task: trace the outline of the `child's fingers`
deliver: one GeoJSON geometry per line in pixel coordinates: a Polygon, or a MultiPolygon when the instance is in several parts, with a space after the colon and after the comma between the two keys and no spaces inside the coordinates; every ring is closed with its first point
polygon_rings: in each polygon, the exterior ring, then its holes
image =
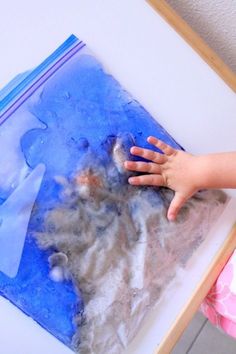
{"type": "Polygon", "coordinates": [[[133,177],[130,177],[128,180],[130,184],[135,185],[141,185],[158,186],[164,186],[164,180],[162,176],[157,174],[151,174],[149,175],[145,175],[133,177]]]}
{"type": "Polygon", "coordinates": [[[165,162],[166,161],[166,157],[162,154],[159,153],[152,150],[142,148],[135,146],[133,146],[130,150],[131,154],[141,157],[154,162],[157,163],[161,164],[165,162]]]}
{"type": "Polygon", "coordinates": [[[167,215],[168,220],[173,221],[175,220],[181,208],[184,204],[186,202],[186,198],[178,193],[175,193],[175,195],[170,204],[167,215]]]}
{"type": "Polygon", "coordinates": [[[124,167],[129,170],[131,171],[146,172],[146,173],[159,174],[161,173],[161,168],[158,164],[150,162],[145,162],[125,161],[124,163],[124,167]]]}
{"type": "Polygon", "coordinates": [[[149,136],[147,139],[148,142],[158,148],[162,151],[168,156],[168,155],[172,155],[175,151],[175,149],[170,146],[162,141],[152,136],[149,136]]]}

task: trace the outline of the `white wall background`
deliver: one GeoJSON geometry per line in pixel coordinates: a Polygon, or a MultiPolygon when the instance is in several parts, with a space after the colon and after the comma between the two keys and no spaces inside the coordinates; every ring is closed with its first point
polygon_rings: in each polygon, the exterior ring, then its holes
{"type": "Polygon", "coordinates": [[[166,0],[190,25],[193,29],[201,35],[201,36],[208,44],[225,62],[229,66],[236,72],[236,0],[166,0]]]}

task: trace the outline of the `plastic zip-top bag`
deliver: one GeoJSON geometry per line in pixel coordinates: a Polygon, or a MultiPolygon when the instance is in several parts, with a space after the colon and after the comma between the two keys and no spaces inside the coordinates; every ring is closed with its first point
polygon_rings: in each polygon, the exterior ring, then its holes
{"type": "Polygon", "coordinates": [[[129,172],[123,169],[123,162],[127,159],[134,159],[129,152],[132,145],[149,147],[146,141],[147,136],[154,135],[177,149],[182,149],[145,109],[109,74],[81,41],[73,35],[35,70],[20,76],[1,91],[0,144],[1,148],[0,161],[0,293],[60,340],[78,353],[85,354],[122,353],[136,334],[146,316],[159,300],[178,269],[185,266],[189,258],[202,242],[211,225],[223,209],[227,198],[222,191],[201,191],[188,201],[180,213],[178,220],[173,223],[168,222],[165,214],[174,193],[166,188],[136,187],[128,184],[129,172]]]}

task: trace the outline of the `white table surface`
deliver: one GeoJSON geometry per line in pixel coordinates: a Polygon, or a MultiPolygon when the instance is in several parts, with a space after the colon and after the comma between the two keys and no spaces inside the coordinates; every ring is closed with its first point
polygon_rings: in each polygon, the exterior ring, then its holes
{"type": "MultiPolygon", "coordinates": [[[[218,76],[144,0],[49,0],[34,1],[26,0],[8,0],[1,3],[0,20],[0,88],[18,73],[36,66],[72,33],[84,41],[108,69],[134,97],[138,99],[182,146],[193,153],[200,154],[210,152],[236,150],[236,95],[218,76]]],[[[0,298],[0,352],[6,354],[64,354],[72,352],[5,300],[0,298]]],[[[236,204],[234,199],[220,221],[220,227],[216,227],[212,236],[202,250],[203,257],[200,268],[196,271],[194,263],[190,266],[197,281],[224,240],[236,217],[236,204]]],[[[168,320],[160,323],[153,318],[147,321],[146,326],[127,353],[134,354],[152,353],[154,348],[169,325],[168,320]]],[[[181,300],[179,306],[191,291],[190,287],[179,292],[181,300]]],[[[161,318],[168,318],[167,313],[163,313],[161,318]]],[[[176,311],[170,307],[170,311],[176,311]]],[[[176,315],[172,312],[172,318],[176,315]]]]}

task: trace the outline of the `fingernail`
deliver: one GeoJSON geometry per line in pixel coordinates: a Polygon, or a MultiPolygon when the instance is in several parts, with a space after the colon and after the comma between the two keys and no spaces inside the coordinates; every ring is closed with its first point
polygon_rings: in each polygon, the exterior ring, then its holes
{"type": "Polygon", "coordinates": [[[135,177],[130,177],[128,180],[128,181],[130,184],[134,184],[135,182],[135,177]]]}
{"type": "Polygon", "coordinates": [[[170,221],[174,221],[175,219],[175,215],[174,214],[170,214],[169,216],[168,214],[168,220],[170,221]]]}

